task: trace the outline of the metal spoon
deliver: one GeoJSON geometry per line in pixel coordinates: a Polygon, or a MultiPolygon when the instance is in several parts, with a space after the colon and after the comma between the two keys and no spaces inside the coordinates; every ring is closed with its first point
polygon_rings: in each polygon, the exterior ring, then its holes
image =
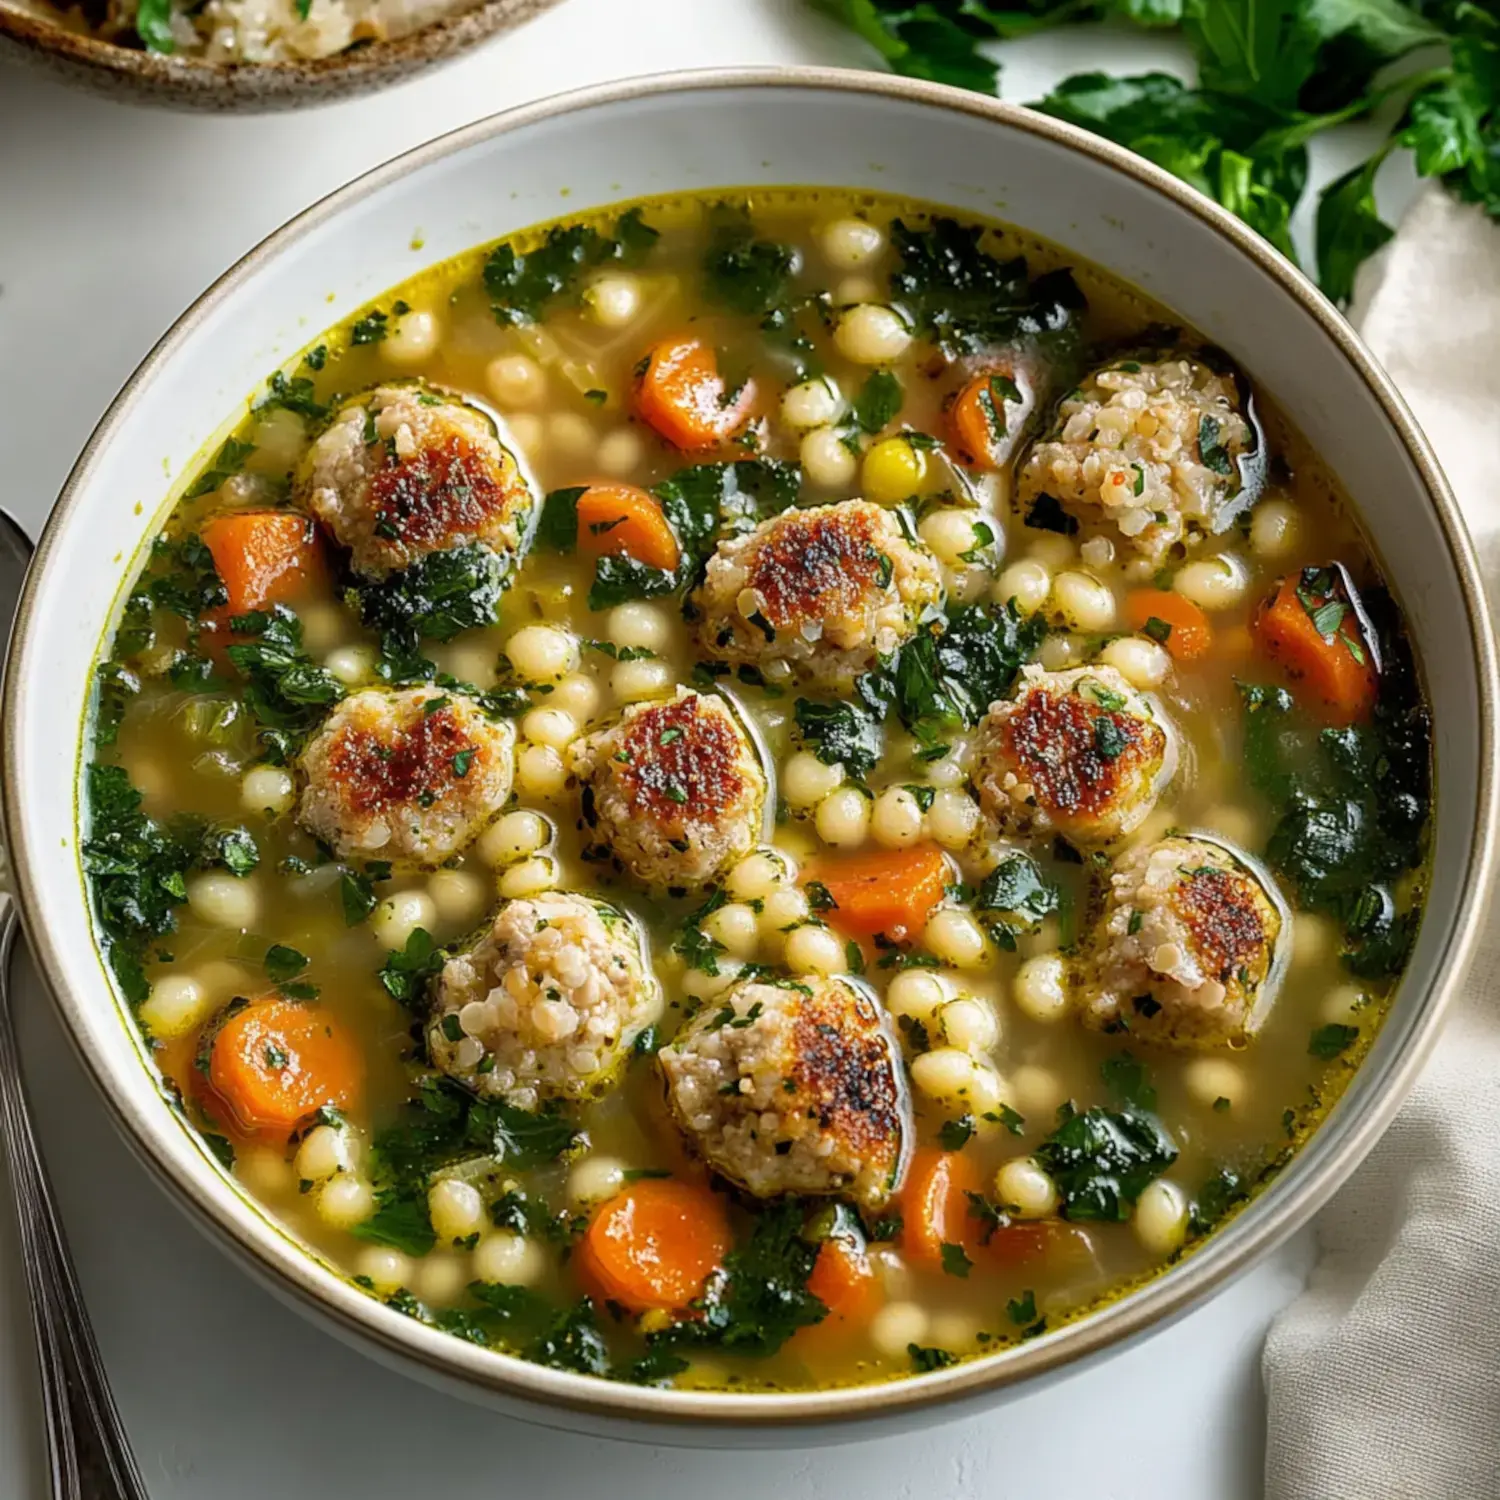
{"type": "MultiPolygon", "coordinates": [[[[17,1216],[43,1395],[53,1500],[148,1500],[115,1406],[63,1233],[46,1170],[38,1150],[25,1092],[10,1005],[10,964],[17,928],[17,911],[10,890],[0,888],[0,1139],[4,1145],[17,1216]]],[[[16,606],[32,551],[30,540],[10,515],[0,509],[0,649],[8,643],[16,606]]]]}

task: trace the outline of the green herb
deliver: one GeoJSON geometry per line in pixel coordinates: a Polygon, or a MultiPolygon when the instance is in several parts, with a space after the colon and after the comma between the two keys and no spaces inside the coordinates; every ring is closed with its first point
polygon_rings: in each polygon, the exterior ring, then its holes
{"type": "Polygon", "coordinates": [[[1171,624],[1152,615],[1147,619],[1142,628],[1142,633],[1159,644],[1165,644],[1172,634],[1173,628],[1171,624]]]}
{"type": "Polygon", "coordinates": [[[1034,1292],[1028,1289],[1017,1299],[1007,1301],[1007,1313],[1012,1323],[1018,1326],[1026,1326],[1035,1322],[1038,1316],[1034,1292]]]}
{"type": "Polygon", "coordinates": [[[430,980],[440,971],[448,955],[438,947],[426,929],[418,927],[410,934],[401,950],[389,953],[378,975],[379,981],[388,994],[408,1009],[416,1009],[430,980]]]}
{"type": "Polygon", "coordinates": [[[320,422],[329,415],[329,408],[317,400],[313,381],[306,376],[289,376],[278,370],[267,380],[268,394],[256,408],[258,412],[279,408],[288,410],[312,422],[320,422]]]}
{"type": "Polygon", "coordinates": [[[232,874],[242,878],[250,874],[260,863],[260,852],[254,837],[243,827],[209,828],[203,835],[196,864],[206,867],[224,867],[232,874]]]}
{"type": "Polygon", "coordinates": [[[719,204],[712,213],[708,248],[704,260],[704,290],[708,300],[743,316],[763,317],[787,301],[798,256],[790,246],[756,237],[753,221],[745,208],[719,204]]]}
{"type": "Polygon", "coordinates": [[[242,470],[245,461],[255,450],[255,445],[231,437],[222,445],[209,468],[201,474],[187,492],[185,498],[196,498],[219,489],[228,479],[242,470]]]}
{"type": "Polygon", "coordinates": [[[419,1257],[426,1255],[435,1247],[437,1237],[431,1223],[425,1190],[404,1183],[384,1185],[376,1190],[376,1211],[368,1218],[351,1228],[349,1232],[359,1239],[394,1247],[408,1255],[419,1257]]]}
{"type": "Polygon", "coordinates": [[[1024,519],[1024,525],[1036,529],[1042,529],[1065,535],[1075,535],[1080,528],[1077,518],[1068,513],[1057,498],[1047,493],[1041,493],[1035,497],[1024,519]]]}
{"type": "Polygon", "coordinates": [[[972,1136],[975,1128],[975,1122],[972,1116],[966,1115],[960,1117],[946,1120],[941,1127],[938,1134],[938,1142],[945,1151],[957,1151],[962,1149],[972,1136]]]}
{"type": "Polygon", "coordinates": [[[232,617],[230,627],[241,639],[225,648],[227,656],[245,677],[244,702],[253,715],[268,728],[300,735],[319,723],[326,709],[344,697],[343,686],[325,668],[315,663],[302,647],[302,627],[296,615],[279,603],[270,609],[232,617]]]}
{"type": "Polygon", "coordinates": [[[1112,1111],[1097,1107],[1078,1113],[1065,1104],[1061,1123],[1033,1154],[1041,1166],[1053,1177],[1063,1200],[1063,1216],[1075,1220],[1125,1221],[1144,1187],[1167,1170],[1178,1157],[1177,1147],[1156,1119],[1132,1109],[1112,1111]]]}
{"type": "Polygon", "coordinates": [[[962,1279],[967,1279],[973,1263],[961,1244],[944,1242],[940,1248],[941,1263],[944,1273],[962,1279]]]}
{"type": "Polygon", "coordinates": [[[927,1373],[949,1367],[957,1362],[957,1356],[942,1348],[920,1346],[914,1342],[907,1345],[907,1351],[914,1371],[918,1373],[927,1373]]]}
{"type": "Polygon", "coordinates": [[[1156,1104],[1156,1089],[1151,1085],[1145,1065],[1127,1051],[1105,1059],[1100,1068],[1101,1078],[1117,1104],[1131,1106],[1147,1112],[1154,1109],[1156,1104]]]}
{"type": "Polygon", "coordinates": [[[376,344],[385,340],[388,335],[388,318],[385,313],[377,309],[354,322],[351,327],[351,343],[356,346],[376,344]]]}
{"type": "Polygon", "coordinates": [[[294,979],[306,969],[309,963],[308,957],[299,951],[286,945],[272,944],[265,953],[263,964],[267,977],[275,984],[282,984],[294,979]]]}
{"type": "Polygon", "coordinates": [[[1093,749],[1099,760],[1111,762],[1119,758],[1129,746],[1130,741],[1115,717],[1105,713],[1093,721],[1093,749]]]}
{"type": "Polygon", "coordinates": [[[1035,930],[1043,919],[1059,907],[1060,893],[1057,887],[1045,880],[1037,863],[1028,854],[1009,854],[981,881],[974,898],[975,909],[995,942],[1008,951],[1015,951],[1018,935],[1035,930]]]}
{"type": "Polygon", "coordinates": [[[585,486],[574,486],[548,492],[543,502],[534,541],[536,547],[567,554],[575,551],[577,536],[577,502],[589,487],[585,486]]]}
{"type": "Polygon", "coordinates": [[[141,0],[134,17],[133,25],[137,34],[148,51],[162,55],[170,55],[175,51],[176,43],[171,23],[172,15],[170,0],[141,0]]]}
{"type": "Polygon", "coordinates": [[[644,222],[639,209],[631,209],[617,222],[613,239],[588,225],[552,227],[539,247],[520,255],[508,241],[495,247],[485,262],[482,277],[496,321],[503,324],[529,324],[539,321],[557,299],[573,295],[586,272],[611,260],[634,265],[644,259],[659,238],[659,232],[644,222]]]}
{"type": "Polygon", "coordinates": [[[646,564],[627,554],[607,554],[598,558],[595,567],[595,577],[587,597],[587,606],[592,611],[602,611],[629,601],[658,597],[675,592],[679,585],[678,572],[665,570],[646,564]]]}
{"type": "Polygon", "coordinates": [[[1339,1056],[1353,1044],[1359,1035],[1359,1027],[1337,1023],[1331,1023],[1315,1029],[1311,1035],[1308,1048],[1309,1055],[1324,1060],[1330,1060],[1339,1056]]]}
{"type": "Polygon", "coordinates": [[[377,898],[370,881],[366,876],[350,870],[344,870],[340,878],[340,893],[344,917],[346,926],[356,926],[367,918],[377,903],[377,898]]]}
{"type": "Polygon", "coordinates": [[[609,1368],[608,1348],[595,1320],[592,1301],[585,1297],[574,1308],[559,1316],[545,1333],[523,1350],[523,1356],[532,1362],[558,1369],[599,1376],[607,1375],[609,1368]]]}
{"type": "Polygon", "coordinates": [[[1190,1216],[1190,1224],[1194,1234],[1207,1232],[1222,1220],[1233,1206],[1247,1198],[1248,1191],[1239,1174],[1229,1167],[1220,1167],[1208,1178],[1194,1200],[1190,1216]]]}
{"type": "Polygon", "coordinates": [[[879,433],[899,414],[903,401],[903,390],[899,380],[891,371],[877,370],[868,376],[855,398],[850,410],[851,421],[859,432],[872,435],[879,433]]]}

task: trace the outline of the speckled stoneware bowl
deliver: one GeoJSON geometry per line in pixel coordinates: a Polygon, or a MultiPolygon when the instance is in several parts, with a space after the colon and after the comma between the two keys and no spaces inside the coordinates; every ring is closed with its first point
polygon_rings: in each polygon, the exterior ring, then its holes
{"type": "Polygon", "coordinates": [[[882,1432],[980,1408],[1158,1328],[1223,1287],[1308,1218],[1360,1162],[1396,1110],[1462,980],[1489,898],[1496,843],[1496,657],[1472,547],[1443,478],[1404,404],[1342,317],[1306,280],[1236,219],[1142,159],[1055,121],[969,93],[869,74],[783,70],[678,76],[620,83],[528,106],[471,126],[383,166],[296,218],[241,261],[187,312],[137,370],[90,440],[41,539],[10,651],[3,709],[3,813],[27,934],[65,1026],[98,1090],[131,1146],[193,1220],[291,1305],[366,1352],[448,1390],[557,1427],[717,1447],[830,1441],[879,1422],[882,1432]],[[1292,1163],[1248,1208],[1161,1276],[1086,1318],[956,1367],[881,1385],[777,1394],[650,1390],[538,1366],[449,1337],[374,1300],[333,1272],[246,1198],[162,1097],[95,949],[74,824],[82,733],[94,656],[136,557],[206,444],[220,442],[272,370],[323,328],[413,272],[412,229],[420,224],[433,262],[540,221],[645,194],[815,183],[912,195],[1018,223],[1136,285],[1228,350],[1287,410],[1344,483],[1409,614],[1434,710],[1437,791],[1431,896],[1410,963],[1381,1034],[1325,1123],[1292,1163]]]}
{"type": "Polygon", "coordinates": [[[410,78],[558,4],[560,0],[482,0],[404,37],[365,45],[320,59],[230,66],[185,56],[155,54],[76,33],[0,3],[0,56],[15,57],[93,92],[165,107],[207,112],[264,112],[324,103],[370,91],[410,78]]]}

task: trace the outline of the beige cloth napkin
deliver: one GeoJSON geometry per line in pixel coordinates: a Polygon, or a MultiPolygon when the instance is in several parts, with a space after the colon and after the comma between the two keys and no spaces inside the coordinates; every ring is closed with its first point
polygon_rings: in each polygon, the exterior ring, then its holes
{"type": "MultiPolygon", "coordinates": [[[[1500,1495],[1500,920],[1476,961],[1468,989],[1408,1102],[1376,1149],[1316,1222],[1320,1256],[1306,1291],[1274,1323],[1262,1359],[1268,1402],[1267,1493],[1271,1500],[1479,1500],[1500,1495]]],[[[1492,588],[1500,576],[1500,227],[1433,187],[1418,197],[1393,242],[1363,276],[1353,319],[1406,398],[1436,449],[1479,547],[1492,588]]]]}

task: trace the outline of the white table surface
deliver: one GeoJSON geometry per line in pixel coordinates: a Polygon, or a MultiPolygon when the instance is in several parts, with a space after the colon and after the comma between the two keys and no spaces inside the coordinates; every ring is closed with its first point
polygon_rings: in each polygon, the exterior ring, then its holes
{"type": "MultiPolygon", "coordinates": [[[[375,1365],[312,1328],[239,1273],[165,1199],[111,1131],[24,960],[20,968],[23,1045],[41,1133],[106,1362],[154,1500],[410,1500],[416,1496],[683,1500],[709,1491],[717,1500],[1014,1496],[1096,1500],[1234,1500],[1261,1493],[1263,1409],[1258,1358],[1267,1322],[1299,1289],[1312,1257],[1303,1234],[1205,1308],[1109,1362],[973,1420],[837,1448],[727,1455],[659,1449],[545,1432],[439,1396],[375,1365]]],[[[566,88],[653,69],[756,63],[865,63],[861,47],[795,0],[570,0],[559,9],[443,71],[371,98],[290,115],[239,119],[179,115],[97,100],[0,63],[0,499],[34,534],[98,416],[150,344],[212,279],[285,218],[354,175],[421,141],[494,111],[566,88]]],[[[0,1498],[38,1500],[45,1494],[40,1422],[14,1226],[0,1200],[0,1498]]],[[[1086,30],[1035,38],[1006,50],[1005,96],[1025,100],[1073,70],[1182,67],[1171,43],[1137,33],[1086,30]]],[[[1313,169],[1321,180],[1361,147],[1354,128],[1313,169]]]]}

